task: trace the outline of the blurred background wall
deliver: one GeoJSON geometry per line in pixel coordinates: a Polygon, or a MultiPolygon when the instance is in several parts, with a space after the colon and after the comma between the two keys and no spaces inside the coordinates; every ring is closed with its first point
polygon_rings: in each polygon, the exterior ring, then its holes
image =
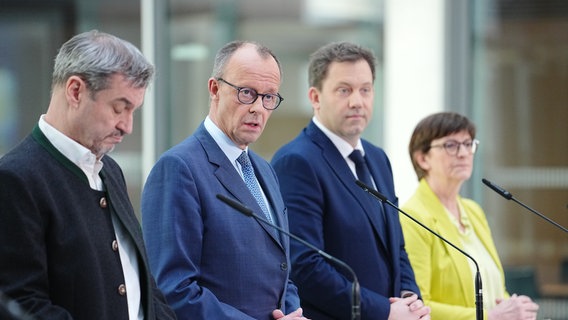
{"type": "Polygon", "coordinates": [[[290,140],[309,122],[312,112],[307,97],[307,64],[310,53],[329,41],[352,41],[371,48],[378,58],[374,119],[363,136],[386,149],[391,158],[400,204],[410,196],[417,183],[406,149],[411,132],[419,119],[432,112],[450,110],[464,113],[477,124],[480,150],[476,157],[474,174],[465,189],[465,195],[476,200],[484,207],[511,284],[522,286],[539,296],[563,301],[568,298],[568,235],[514,203],[504,199],[481,184],[483,176],[507,189],[518,199],[564,226],[568,226],[568,1],[561,0],[264,0],[0,0],[0,157],[31,131],[48,104],[53,60],[61,44],[76,33],[92,29],[113,33],[138,45],[157,66],[157,77],[136,120],[134,132],[112,154],[123,166],[135,208],[139,208],[140,194],[147,173],[160,154],[192,133],[208,112],[207,82],[216,50],[226,42],[236,39],[256,40],[272,48],[282,61],[284,76],[280,93],[286,100],[272,116],[262,138],[251,147],[269,160],[281,145],[290,140]]]}

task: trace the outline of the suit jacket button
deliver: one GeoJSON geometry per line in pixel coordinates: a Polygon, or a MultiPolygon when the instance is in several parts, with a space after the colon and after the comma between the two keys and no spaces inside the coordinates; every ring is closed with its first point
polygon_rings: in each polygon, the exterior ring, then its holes
{"type": "Polygon", "coordinates": [[[102,197],[99,202],[100,207],[103,208],[107,208],[107,201],[105,197],[102,197]]]}
{"type": "Polygon", "coordinates": [[[287,263],[283,262],[285,263],[281,263],[280,268],[281,266],[281,270],[285,271],[289,268],[288,267],[287,263]]]}
{"type": "Polygon", "coordinates": [[[122,296],[124,296],[126,293],[126,286],[124,284],[120,284],[122,285],[119,285],[118,289],[118,293],[122,296]]]}
{"type": "Polygon", "coordinates": [[[118,252],[118,244],[117,240],[114,240],[112,243],[112,250],[116,252],[117,250],[118,252]]]}

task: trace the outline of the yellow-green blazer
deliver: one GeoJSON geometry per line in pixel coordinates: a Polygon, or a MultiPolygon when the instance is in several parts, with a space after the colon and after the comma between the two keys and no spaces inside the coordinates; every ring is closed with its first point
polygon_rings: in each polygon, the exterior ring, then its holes
{"type": "MultiPolygon", "coordinates": [[[[475,319],[475,299],[474,282],[467,257],[408,218],[401,214],[400,218],[408,255],[416,277],[416,281],[420,289],[424,303],[431,307],[431,320],[437,319],[468,320],[475,319]]],[[[436,232],[458,247],[462,249],[459,232],[448,216],[445,209],[426,181],[422,179],[415,193],[402,207],[404,211],[436,232]]],[[[494,244],[486,217],[480,206],[472,200],[459,197],[459,200],[466,212],[477,235],[495,262],[500,271],[504,290],[504,276],[503,269],[494,244]]]]}

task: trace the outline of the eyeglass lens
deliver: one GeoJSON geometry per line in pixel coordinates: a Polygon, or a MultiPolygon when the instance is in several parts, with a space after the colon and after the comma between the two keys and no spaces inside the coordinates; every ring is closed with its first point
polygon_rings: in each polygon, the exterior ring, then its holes
{"type": "Polygon", "coordinates": [[[237,97],[239,101],[244,104],[253,104],[260,95],[262,104],[265,109],[272,110],[277,108],[283,99],[280,95],[276,94],[260,94],[255,90],[251,88],[245,87],[239,87],[219,77],[217,81],[221,81],[227,84],[237,90],[237,97]]]}
{"type": "Polygon", "coordinates": [[[475,153],[478,142],[475,140],[470,140],[462,142],[461,143],[457,141],[451,140],[444,143],[443,146],[446,151],[451,154],[454,155],[458,153],[461,146],[463,145],[466,150],[472,152],[470,153],[475,153]]]}
{"type": "Polygon", "coordinates": [[[276,95],[272,94],[261,94],[257,93],[255,89],[249,88],[239,88],[238,91],[238,97],[240,102],[246,104],[250,104],[254,103],[259,96],[261,96],[263,106],[267,109],[275,109],[279,105],[280,101],[280,97],[276,95]]]}

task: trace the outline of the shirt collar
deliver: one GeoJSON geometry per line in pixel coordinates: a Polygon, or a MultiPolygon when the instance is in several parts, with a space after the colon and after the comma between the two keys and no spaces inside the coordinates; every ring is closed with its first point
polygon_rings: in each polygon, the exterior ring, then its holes
{"type": "Polygon", "coordinates": [[[38,124],[39,128],[56,149],[71,161],[84,171],[92,176],[97,176],[104,165],[101,160],[97,160],[95,155],[87,148],[67,136],[45,121],[45,115],[41,115],[38,124]]]}
{"type": "MultiPolygon", "coordinates": [[[[240,166],[237,166],[237,158],[239,157],[243,150],[238,147],[210,118],[211,117],[207,116],[204,122],[205,128],[233,165],[238,171],[240,166]]],[[[244,151],[248,151],[248,145],[244,151]]]]}
{"type": "Polygon", "coordinates": [[[349,143],[339,136],[328,129],[314,116],[312,120],[317,127],[327,136],[336,147],[342,156],[343,158],[347,159],[349,156],[355,149],[360,150],[363,156],[366,155],[362,145],[361,139],[359,139],[355,148],[352,147],[349,143]]]}

